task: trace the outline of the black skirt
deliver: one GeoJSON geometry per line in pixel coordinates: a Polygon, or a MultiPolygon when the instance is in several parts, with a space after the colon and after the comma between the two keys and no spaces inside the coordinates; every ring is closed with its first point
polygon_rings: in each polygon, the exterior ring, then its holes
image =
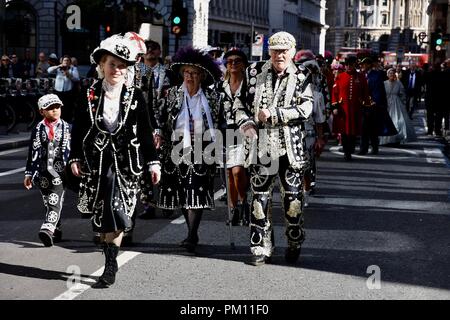
{"type": "Polygon", "coordinates": [[[181,208],[190,209],[214,209],[214,184],[214,166],[203,164],[196,164],[190,165],[183,163],[176,165],[169,160],[162,165],[163,170],[161,179],[159,192],[158,207],[164,209],[177,209],[181,208]]]}
{"type": "Polygon", "coordinates": [[[98,199],[94,208],[94,215],[92,219],[93,231],[101,233],[108,233],[120,231],[126,232],[131,230],[133,227],[132,217],[137,199],[135,192],[123,192],[124,182],[119,180],[119,178],[114,170],[112,152],[105,152],[103,159],[103,173],[100,179],[99,190],[98,196],[102,199],[98,199]],[[133,210],[130,210],[130,204],[133,210]]]}

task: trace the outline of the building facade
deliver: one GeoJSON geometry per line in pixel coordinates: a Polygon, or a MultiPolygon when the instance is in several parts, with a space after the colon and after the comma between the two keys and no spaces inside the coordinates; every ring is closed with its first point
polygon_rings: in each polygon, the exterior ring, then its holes
{"type": "Polygon", "coordinates": [[[234,46],[239,47],[249,55],[251,42],[252,27],[255,32],[268,36],[269,30],[269,4],[270,0],[211,0],[210,3],[208,41],[210,45],[226,48],[234,46]]]}
{"type": "Polygon", "coordinates": [[[292,33],[297,39],[298,49],[306,48],[323,53],[325,42],[325,12],[326,0],[183,0],[183,6],[188,9],[187,34],[177,38],[171,31],[171,22],[172,0],[14,0],[0,0],[0,54],[16,54],[23,58],[26,49],[31,49],[33,59],[42,51],[48,54],[55,53],[58,57],[67,54],[77,57],[80,64],[89,64],[89,55],[104,38],[116,33],[130,31],[139,32],[145,23],[147,32],[146,38],[151,38],[161,43],[164,55],[173,55],[180,46],[190,45],[203,48],[208,45],[225,47],[239,46],[248,54],[253,40],[252,30],[265,36],[264,53],[267,58],[267,39],[273,33],[283,30],[292,33]],[[68,28],[68,22],[77,20],[79,25],[74,29],[68,28]],[[79,8],[78,13],[70,9],[74,5],[79,8]]]}
{"type": "MultiPolygon", "coordinates": [[[[19,57],[24,56],[25,50],[30,49],[32,53],[32,58],[36,58],[39,52],[54,53],[58,56],[69,54],[77,57],[80,64],[89,64],[89,53],[105,38],[116,33],[130,31],[140,32],[143,24],[149,25],[145,28],[149,34],[144,38],[151,38],[161,43],[164,55],[173,55],[179,46],[192,45],[199,47],[205,47],[208,43],[209,17],[209,0],[183,0],[183,6],[188,9],[187,34],[177,38],[170,31],[171,23],[170,18],[171,14],[172,0],[26,0],[0,0],[0,54],[7,54],[17,53],[19,57]],[[72,5],[80,7],[80,27],[75,30],[70,30],[66,24],[71,13],[68,8],[72,5]]],[[[260,4],[260,0],[253,0],[252,6],[260,4]]]]}
{"type": "Polygon", "coordinates": [[[314,52],[323,54],[325,47],[325,35],[328,28],[325,22],[326,0],[292,0],[276,1],[270,1],[269,15],[271,31],[272,33],[283,30],[290,32],[296,37],[297,41],[298,49],[310,49],[314,52]]]}
{"type": "Polygon", "coordinates": [[[326,36],[327,49],[335,54],[343,48],[369,48],[376,52],[401,50],[407,52],[417,53],[426,51],[426,44],[420,45],[419,34],[427,31],[428,19],[427,11],[428,0],[338,0],[327,2],[326,22],[330,27],[326,36]]]}

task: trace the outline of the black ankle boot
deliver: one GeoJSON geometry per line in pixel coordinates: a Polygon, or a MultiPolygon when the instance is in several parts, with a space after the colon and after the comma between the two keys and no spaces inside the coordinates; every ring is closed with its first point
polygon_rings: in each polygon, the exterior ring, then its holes
{"type": "Polygon", "coordinates": [[[232,226],[236,226],[240,225],[240,213],[238,208],[236,207],[237,208],[232,208],[231,211],[232,217],[232,221],[231,219],[232,226]]]}
{"type": "Polygon", "coordinates": [[[119,247],[114,244],[110,243],[104,243],[103,251],[105,255],[105,265],[103,273],[98,280],[106,286],[112,285],[115,281],[115,277],[118,270],[118,264],[116,259],[119,251],[119,247]]]}
{"type": "Polygon", "coordinates": [[[246,200],[244,200],[241,205],[241,215],[242,225],[245,226],[249,226],[250,219],[249,214],[250,216],[250,209],[249,205],[246,200]]]}

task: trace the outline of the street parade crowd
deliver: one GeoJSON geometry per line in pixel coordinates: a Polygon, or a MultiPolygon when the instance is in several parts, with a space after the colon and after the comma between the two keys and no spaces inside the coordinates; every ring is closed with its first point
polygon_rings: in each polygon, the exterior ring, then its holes
{"type": "Polygon", "coordinates": [[[98,285],[107,287],[113,284],[118,270],[117,257],[121,245],[130,240],[135,223],[138,201],[142,202],[145,210],[139,217],[143,219],[155,218],[157,207],[165,218],[180,208],[186,222],[187,235],[179,245],[194,254],[201,237],[198,232],[204,212],[214,209],[214,178],[218,171],[226,191],[229,214],[227,224],[248,226],[249,230],[250,264],[257,266],[270,263],[274,248],[272,194],[278,177],[287,243],[284,259],[289,263],[297,263],[305,237],[304,211],[316,188],[317,161],[330,139],[343,146],[343,161],[351,161],[358,143],[360,155],[379,153],[379,145],[395,146],[417,140],[411,119],[423,95],[427,112],[428,134],[439,136],[449,130],[449,108],[440,102],[450,78],[450,61],[419,69],[412,63],[407,71],[398,66],[382,66],[377,55],[349,56],[340,61],[328,53],[323,56],[308,50],[297,51],[296,39],[288,32],[277,32],[269,38],[269,60],[253,62],[237,46],[229,49],[182,47],[168,62],[161,61],[161,44],[151,40],[145,41],[132,32],[112,36],[102,41],[90,55],[92,67],[88,74],[90,80],[81,79],[73,57],[39,54],[39,63],[31,62],[28,52],[23,62],[19,62],[16,55],[2,57],[0,78],[8,79],[53,79],[53,90],[44,92],[36,101],[42,121],[33,122],[24,182],[28,190],[34,185],[41,191],[45,210],[45,220],[39,231],[39,238],[48,248],[61,239],[61,212],[66,188],[78,192],[77,208],[83,216],[91,219],[96,242],[102,245],[105,256],[105,268],[98,285]]]}

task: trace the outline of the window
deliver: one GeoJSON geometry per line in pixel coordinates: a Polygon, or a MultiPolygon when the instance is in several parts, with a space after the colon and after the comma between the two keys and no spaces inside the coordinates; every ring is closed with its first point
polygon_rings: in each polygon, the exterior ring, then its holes
{"type": "Polygon", "coordinates": [[[389,21],[388,19],[388,15],[387,13],[383,13],[382,16],[382,25],[388,25],[389,21]]]}
{"type": "Polygon", "coordinates": [[[388,0],[382,0],[382,6],[388,6],[388,0]]]}
{"type": "Polygon", "coordinates": [[[349,45],[350,47],[350,35],[347,31],[344,36],[344,46],[348,47],[349,45]]]}
{"type": "Polygon", "coordinates": [[[348,0],[348,7],[353,7],[354,3],[354,0],[348,0]]]}
{"type": "Polygon", "coordinates": [[[361,14],[361,25],[363,26],[367,26],[367,16],[365,14],[361,14]]]}
{"type": "Polygon", "coordinates": [[[352,12],[348,12],[347,14],[346,25],[349,26],[353,26],[353,14],[352,12]]]}

